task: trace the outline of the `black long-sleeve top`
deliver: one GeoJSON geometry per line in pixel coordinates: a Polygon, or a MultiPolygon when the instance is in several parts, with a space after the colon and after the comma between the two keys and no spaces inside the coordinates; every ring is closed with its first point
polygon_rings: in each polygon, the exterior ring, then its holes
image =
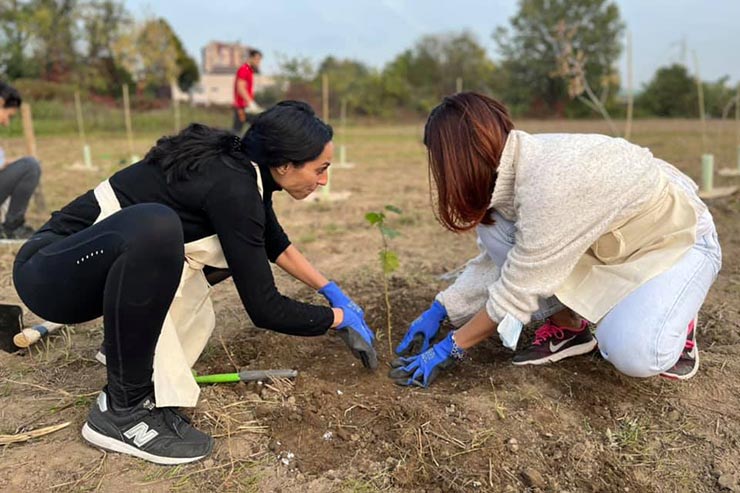
{"type": "MultiPolygon", "coordinates": [[[[261,168],[263,196],[259,194],[256,171],[249,162],[243,163],[228,157],[220,157],[201,164],[189,179],[167,184],[162,169],[143,160],[114,174],[109,181],[122,208],[140,203],[160,203],[172,208],[181,218],[185,243],[217,234],[227,262],[243,304],[252,321],[259,327],[293,335],[312,336],[324,334],[334,320],[331,308],[298,302],[281,295],[276,288],[269,262],[274,262],[289,245],[290,241],[276,218],[272,205],[272,193],[280,189],[267,168],[261,168]]],[[[91,189],[54,214],[42,229],[66,236],[81,230],[93,224],[101,211],[91,189]]]]}

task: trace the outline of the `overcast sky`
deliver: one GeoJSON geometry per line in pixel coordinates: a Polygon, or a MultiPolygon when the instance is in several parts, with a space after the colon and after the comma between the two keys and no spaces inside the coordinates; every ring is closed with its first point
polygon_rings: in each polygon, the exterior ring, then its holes
{"type": "MultiPolygon", "coordinates": [[[[125,0],[128,9],[138,18],[154,15],[166,18],[181,38],[190,54],[201,64],[200,49],[211,40],[238,41],[258,48],[266,55],[263,68],[265,73],[275,72],[278,56],[307,56],[318,62],[326,56],[357,59],[378,68],[412,45],[422,35],[468,29],[474,33],[496,62],[498,56],[491,34],[497,26],[507,26],[517,9],[517,0],[250,0],[211,0],[205,3],[201,0],[125,0]]],[[[635,86],[648,81],[659,66],[684,60],[693,71],[692,49],[697,53],[703,80],[715,80],[724,75],[730,75],[732,84],[740,80],[740,0],[616,0],[628,30],[633,34],[635,86]]],[[[624,75],[626,64],[624,56],[618,65],[624,75]]]]}

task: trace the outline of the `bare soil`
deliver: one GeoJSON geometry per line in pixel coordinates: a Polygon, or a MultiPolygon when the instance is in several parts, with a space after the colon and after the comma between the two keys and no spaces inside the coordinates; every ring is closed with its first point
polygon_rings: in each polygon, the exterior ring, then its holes
{"type": "MultiPolygon", "coordinates": [[[[710,201],[724,253],[724,267],[701,312],[698,336],[702,368],[695,378],[682,384],[658,378],[641,380],[622,376],[595,353],[543,367],[513,367],[510,352],[493,339],[473,349],[471,358],[443,376],[428,390],[398,388],[386,376],[389,356],[382,283],[378,264],[379,234],[365,225],[364,214],[392,203],[404,211],[390,223],[403,234],[391,242],[402,263],[390,281],[394,344],[445,284],[438,276],[460,265],[475,252],[474,237],[448,234],[433,220],[420,126],[351,128],[336,144],[346,143],[355,168],[333,170],[332,191],[349,191],[351,196],[343,202],[296,202],[282,196],[275,198],[278,214],[291,239],[321,270],[334,279],[364,307],[370,325],[377,331],[380,368],[375,372],[366,371],[336,336],[294,338],[255,328],[247,316],[230,280],[214,288],[218,329],[195,368],[200,374],[238,369],[295,368],[301,373],[294,382],[205,386],[198,406],[191,413],[196,424],[218,438],[213,456],[198,464],[166,468],[116,454],[107,454],[86,445],[79,432],[96,392],[105,384],[105,369],[92,358],[102,339],[101,320],[73,327],[26,353],[0,354],[0,434],[9,434],[70,421],[66,429],[25,443],[6,446],[0,453],[0,491],[345,491],[551,491],[555,492],[740,491],[740,359],[740,197],[710,201]]],[[[39,138],[39,150],[44,166],[43,182],[50,211],[58,208],[114,171],[126,154],[126,140],[101,136],[92,142],[97,171],[83,172],[68,168],[82,153],[75,139],[39,138]]],[[[634,140],[698,179],[701,139],[696,121],[643,121],[634,125],[634,140]]],[[[730,125],[710,121],[710,144],[719,166],[735,166],[735,129],[730,125]]],[[[606,132],[601,122],[521,122],[526,131],[606,132]]],[[[0,294],[4,302],[17,302],[10,269],[16,248],[0,249],[0,294]]],[[[316,294],[276,270],[277,284],[286,295],[322,302],[316,294]]],[[[156,135],[136,139],[137,152],[142,156],[156,135]]],[[[22,149],[20,140],[5,143],[9,156],[22,149]]],[[[39,226],[48,213],[31,212],[30,221],[39,226]]],[[[529,340],[535,327],[529,327],[523,338],[529,340]]]]}

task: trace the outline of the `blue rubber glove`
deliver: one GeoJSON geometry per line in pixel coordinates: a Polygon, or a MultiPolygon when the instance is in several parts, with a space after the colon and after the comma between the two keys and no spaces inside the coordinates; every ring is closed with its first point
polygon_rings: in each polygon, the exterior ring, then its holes
{"type": "Polygon", "coordinates": [[[348,297],[334,281],[331,281],[326,285],[317,291],[324,296],[333,308],[347,308],[358,314],[360,318],[364,318],[364,312],[352,299],[348,297]]]}
{"type": "Polygon", "coordinates": [[[435,300],[431,306],[415,320],[411,323],[410,327],[401,342],[397,347],[395,351],[399,356],[407,356],[420,353],[425,351],[430,347],[431,341],[438,333],[441,323],[447,315],[446,309],[439,301],[435,300]]]}
{"type": "Polygon", "coordinates": [[[362,317],[350,309],[342,308],[344,317],[342,322],[337,327],[338,334],[344,341],[350,349],[355,357],[361,360],[363,364],[366,368],[375,369],[378,365],[377,356],[373,346],[374,334],[364,321],[362,317]]]}
{"type": "Polygon", "coordinates": [[[393,379],[396,384],[404,386],[418,386],[426,388],[434,381],[440,371],[451,368],[456,362],[464,357],[465,352],[454,343],[452,331],[445,338],[424,352],[415,356],[398,358],[391,363],[392,369],[389,373],[389,377],[393,379]]]}

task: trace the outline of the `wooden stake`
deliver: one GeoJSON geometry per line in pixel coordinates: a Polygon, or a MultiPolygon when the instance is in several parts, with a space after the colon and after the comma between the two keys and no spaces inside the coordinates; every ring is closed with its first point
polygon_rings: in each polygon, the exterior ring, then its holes
{"type": "Polygon", "coordinates": [[[130,113],[129,92],[128,84],[124,84],[122,88],[123,94],[124,114],[126,130],[129,149],[131,160],[134,161],[134,157],[133,137],[131,117],[130,113]]]}
{"type": "Polygon", "coordinates": [[[83,148],[83,161],[85,168],[92,169],[92,161],[90,148],[86,141],[86,136],[84,128],[84,122],[79,91],[75,91],[74,96],[77,121],[78,127],[78,131],[83,148]]]}
{"type": "Polygon", "coordinates": [[[463,78],[461,77],[457,77],[456,82],[456,93],[458,93],[462,92],[463,88],[463,78]]]}
{"type": "Polygon", "coordinates": [[[338,147],[339,151],[339,163],[335,166],[338,168],[344,168],[346,169],[354,167],[354,163],[347,162],[346,135],[346,125],[347,103],[346,99],[342,99],[340,106],[340,126],[339,131],[340,139],[340,143],[338,147]]]}
{"type": "Polygon", "coordinates": [[[80,96],[79,91],[75,91],[74,95],[75,103],[76,114],[77,118],[78,130],[79,135],[82,142],[84,145],[86,142],[86,138],[85,134],[83,116],[82,112],[80,96]]]}
{"type": "MultiPolygon", "coordinates": [[[[21,114],[24,137],[27,153],[30,157],[38,158],[35,134],[33,124],[31,105],[23,102],[21,105],[21,114]]],[[[37,212],[46,212],[46,203],[41,181],[40,180],[34,192],[34,206],[37,212]]]]}
{"type": "Polygon", "coordinates": [[[735,119],[737,131],[736,144],[736,150],[737,154],[736,161],[736,168],[724,168],[719,170],[718,173],[721,176],[731,176],[735,177],[740,176],[740,82],[737,88],[737,94],[734,101],[735,107],[735,119]]]}
{"type": "Polygon", "coordinates": [[[173,80],[171,83],[171,93],[173,109],[174,117],[174,126],[175,134],[179,133],[181,128],[180,117],[180,113],[179,102],[176,97],[175,91],[177,87],[177,83],[173,80]]]}
{"type": "Polygon", "coordinates": [[[702,154],[706,154],[708,151],[707,147],[706,124],[705,112],[704,97],[703,84],[700,77],[700,74],[698,58],[695,51],[692,52],[695,68],[695,78],[697,87],[699,108],[701,128],[702,138],[702,154]]]}
{"type": "Polygon", "coordinates": [[[628,93],[627,98],[627,109],[625,133],[625,139],[629,140],[631,136],[633,115],[634,98],[633,89],[633,71],[632,48],[631,32],[627,31],[627,38],[627,89],[628,93]]]}
{"type": "Polygon", "coordinates": [[[37,157],[37,151],[35,135],[33,125],[31,106],[24,102],[21,106],[21,110],[22,122],[27,154],[33,157],[37,157]]]}
{"type": "Polygon", "coordinates": [[[329,119],[329,80],[327,74],[322,74],[322,117],[324,122],[328,123],[329,119]]]}

